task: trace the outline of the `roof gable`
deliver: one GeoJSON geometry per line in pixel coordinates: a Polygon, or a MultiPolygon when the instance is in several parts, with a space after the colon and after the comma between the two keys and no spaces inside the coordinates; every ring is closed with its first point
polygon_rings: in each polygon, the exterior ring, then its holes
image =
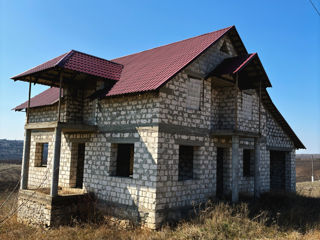
{"type": "Polygon", "coordinates": [[[122,72],[120,81],[117,82],[107,94],[106,96],[110,96],[145,91],[155,90],[161,86],[169,80],[219,39],[230,30],[234,28],[234,26],[227,28],[177,42],[138,53],[111,60],[125,66],[122,72]]]}
{"type": "MultiPolygon", "coordinates": [[[[13,77],[14,80],[23,79],[27,76],[56,67],[64,67],[69,69],[103,77],[107,77],[117,81],[105,96],[112,96],[131,93],[155,90],[171,79],[174,75],[180,71],[195,59],[203,52],[220,39],[225,34],[236,27],[232,26],[223,29],[184,40],[130,55],[114,59],[110,61],[73,50],[50,60],[33,68],[13,77]],[[118,65],[110,69],[109,64],[113,64],[118,65]]],[[[36,107],[54,104],[58,99],[58,93],[57,88],[53,87],[36,96],[31,99],[31,107],[36,107]]],[[[14,108],[17,112],[27,107],[27,101],[14,108]]]]}
{"type": "MultiPolygon", "coordinates": [[[[73,50],[67,53],[61,55],[14,77],[11,79],[18,80],[25,79],[25,77],[51,68],[60,67],[116,81],[106,96],[113,96],[131,93],[144,92],[157,89],[167,82],[179,72],[186,67],[211,46],[227,33],[236,43],[234,47],[236,46],[239,57],[235,58],[220,70],[225,73],[236,73],[245,67],[257,54],[248,54],[234,26],[170,44],[130,55],[114,59],[110,61],[73,50]]],[[[297,148],[305,148],[272,102],[266,90],[263,93],[262,100],[294,142],[297,148]]],[[[39,94],[31,99],[30,107],[37,107],[51,105],[57,102],[59,98],[59,89],[53,87],[39,94]]],[[[21,110],[27,107],[27,102],[15,107],[15,110],[21,110]]]]}
{"type": "Polygon", "coordinates": [[[267,87],[271,87],[271,84],[267,75],[259,58],[257,53],[250,53],[252,54],[247,54],[239,56],[224,59],[211,73],[209,73],[207,77],[214,76],[222,77],[228,75],[234,78],[238,73],[239,81],[239,85],[240,89],[253,88],[258,88],[261,80],[261,86],[265,88],[267,87]]]}

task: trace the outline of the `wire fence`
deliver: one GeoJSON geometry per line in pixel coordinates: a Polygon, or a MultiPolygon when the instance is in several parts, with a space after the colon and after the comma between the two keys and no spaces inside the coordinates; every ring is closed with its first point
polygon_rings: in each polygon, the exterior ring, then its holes
{"type": "MultiPolygon", "coordinates": [[[[0,219],[0,225],[2,225],[7,221],[18,211],[31,200],[34,195],[35,195],[36,191],[40,189],[46,181],[50,172],[50,168],[47,168],[47,169],[40,184],[34,189],[32,189],[33,191],[32,195],[26,200],[22,201],[22,203],[21,203],[15,207],[12,205],[11,204],[11,209],[7,214],[7,215],[0,219]]],[[[16,186],[12,190],[8,196],[5,200],[1,205],[0,210],[4,207],[10,198],[17,189],[17,188],[19,185],[20,180],[21,182],[21,178],[20,178],[16,186]]],[[[18,195],[16,195],[16,200],[13,202],[17,202],[18,195]]]]}
{"type": "Polygon", "coordinates": [[[311,177],[313,176],[314,177],[314,181],[320,181],[320,158],[315,158],[317,159],[297,159],[296,162],[296,181],[298,182],[302,182],[311,181],[311,177]]]}

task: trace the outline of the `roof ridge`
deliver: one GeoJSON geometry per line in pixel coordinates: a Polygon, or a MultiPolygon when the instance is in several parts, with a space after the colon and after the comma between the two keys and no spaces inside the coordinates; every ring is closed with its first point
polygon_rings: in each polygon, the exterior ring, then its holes
{"type": "Polygon", "coordinates": [[[100,59],[106,61],[119,65],[122,65],[120,66],[124,67],[123,64],[118,63],[111,60],[110,60],[100,57],[90,54],[86,53],[76,50],[72,50],[69,52],[73,51],[71,52],[76,52],[82,54],[92,57],[100,59]]]}
{"type": "Polygon", "coordinates": [[[54,66],[57,67],[55,66],[63,65],[63,63],[65,63],[71,56],[73,52],[73,50],[72,50],[68,52],[67,52],[65,56],[60,59],[54,66]]]}
{"type": "Polygon", "coordinates": [[[199,35],[185,39],[178,41],[172,42],[167,44],[152,48],[138,52],[126,55],[116,58],[112,59],[112,61],[130,56],[131,56],[145,52],[160,48],[165,47],[171,45],[177,44],[182,42],[197,38],[207,35],[217,32],[227,30],[227,31],[236,26],[234,25],[221,29],[217,30],[207,33],[199,35]]]}

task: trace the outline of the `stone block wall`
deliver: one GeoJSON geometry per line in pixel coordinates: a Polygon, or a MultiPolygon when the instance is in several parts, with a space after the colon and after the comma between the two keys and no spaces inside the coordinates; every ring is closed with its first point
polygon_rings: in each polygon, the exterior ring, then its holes
{"type": "Polygon", "coordinates": [[[293,142],[291,140],[288,136],[274,119],[270,113],[268,112],[267,111],[266,118],[266,123],[267,121],[266,130],[267,145],[270,147],[287,148],[294,148],[293,142]]]}
{"type": "Polygon", "coordinates": [[[83,121],[83,112],[84,90],[80,89],[75,89],[67,88],[69,89],[64,89],[64,99],[66,107],[66,122],[75,123],[82,123],[83,121]]]}
{"type": "Polygon", "coordinates": [[[96,116],[97,110],[99,106],[98,104],[98,100],[97,99],[93,100],[88,97],[96,91],[92,90],[85,90],[83,94],[83,117],[83,123],[86,124],[92,125],[96,125],[97,121],[96,116]]]}
{"type": "Polygon", "coordinates": [[[261,141],[260,146],[260,191],[263,192],[268,192],[270,189],[270,152],[271,151],[267,150],[266,142],[265,141],[261,141]]]}
{"type": "Polygon", "coordinates": [[[286,153],[286,160],[285,158],[286,166],[286,191],[293,192],[297,191],[296,190],[296,173],[295,150],[293,150],[286,153]]]}
{"type": "Polygon", "coordinates": [[[62,187],[75,187],[76,183],[76,179],[78,159],[78,144],[81,143],[86,143],[90,137],[92,135],[85,133],[66,133],[62,135],[61,144],[60,166],[59,177],[59,185],[62,187]]]}
{"type": "Polygon", "coordinates": [[[20,190],[19,194],[18,203],[19,209],[18,207],[17,217],[18,221],[31,225],[35,225],[50,226],[51,222],[51,197],[48,195],[37,193],[33,191],[25,190],[20,190]]]}
{"type": "Polygon", "coordinates": [[[19,192],[17,217],[18,221],[31,225],[40,225],[44,227],[52,227],[67,224],[71,224],[75,219],[79,220],[80,219],[87,220],[91,213],[93,208],[93,201],[92,197],[88,194],[84,194],[76,195],[77,194],[52,197],[49,195],[37,192],[30,190],[20,190],[19,192]]]}
{"type": "Polygon", "coordinates": [[[215,194],[215,166],[214,161],[215,157],[215,153],[212,140],[207,136],[199,136],[187,134],[178,134],[159,131],[159,144],[158,161],[157,165],[158,169],[157,174],[157,190],[156,194],[157,202],[156,207],[157,217],[156,219],[158,225],[164,220],[169,220],[175,216],[180,214],[179,209],[199,204],[215,194]],[[193,178],[186,180],[179,180],[178,176],[179,154],[179,146],[185,146],[185,145],[194,147],[193,174],[193,178]]]}
{"type": "Polygon", "coordinates": [[[159,104],[160,108],[159,113],[159,122],[166,124],[208,129],[210,128],[210,121],[212,113],[211,110],[212,103],[211,96],[211,79],[202,80],[202,92],[200,98],[200,109],[191,109],[187,107],[188,81],[193,78],[192,73],[199,74],[204,76],[211,72],[214,68],[226,58],[233,56],[236,54],[229,39],[225,36],[215,44],[208,49],[203,53],[184,70],[179,73],[172,79],[168,82],[160,89],[159,100],[159,104]],[[224,42],[226,42],[231,54],[227,54],[219,50],[224,42]]]}
{"type": "MultiPolygon", "coordinates": [[[[236,90],[232,87],[217,87],[212,89],[211,102],[212,102],[211,115],[211,125],[213,129],[220,130],[226,130],[235,129],[235,106],[236,90]]],[[[259,131],[259,99],[258,95],[254,89],[248,90],[238,91],[237,102],[237,107],[238,111],[237,118],[237,126],[238,130],[247,132],[258,133],[259,131]]],[[[260,127],[262,131],[265,127],[266,123],[265,116],[265,110],[261,104],[260,111],[260,127]]]]}
{"type": "MultiPolygon", "coordinates": [[[[31,135],[30,155],[29,168],[29,172],[28,187],[31,188],[46,188],[50,187],[52,174],[52,166],[54,147],[54,132],[34,131],[31,135]],[[47,166],[38,166],[36,163],[36,147],[37,143],[48,143],[48,155],[47,166]]],[[[76,182],[77,156],[77,144],[86,142],[89,137],[89,134],[62,134],[61,145],[60,165],[59,170],[59,187],[74,187],[76,182]]]]}
{"type": "Polygon", "coordinates": [[[239,173],[238,171],[239,177],[239,192],[241,193],[245,193],[251,195],[253,195],[254,191],[254,171],[251,172],[250,176],[244,176],[243,169],[243,151],[246,149],[250,150],[250,169],[254,170],[254,161],[255,157],[254,144],[254,138],[240,138],[239,141],[239,155],[238,153],[239,159],[239,173]]]}
{"type": "MultiPolygon", "coordinates": [[[[29,123],[46,122],[57,121],[57,113],[58,105],[57,103],[49,106],[48,106],[32,108],[30,110],[29,119],[29,123]]],[[[61,113],[60,118],[61,116],[61,121],[64,122],[67,120],[66,107],[65,103],[63,102],[62,101],[61,108],[61,113]]]]}
{"type": "MultiPolygon", "coordinates": [[[[266,136],[266,145],[268,158],[269,162],[268,161],[269,173],[270,171],[270,150],[283,151],[285,154],[285,172],[284,170],[285,178],[285,189],[288,191],[295,191],[296,178],[295,163],[295,150],[294,145],[292,141],[275,120],[271,114],[267,110],[266,115],[266,126],[265,130],[266,136]]],[[[270,187],[270,174],[269,176],[269,189],[270,187]]]]}
{"type": "MultiPolygon", "coordinates": [[[[239,91],[238,94],[238,129],[242,131],[253,132],[258,133],[259,131],[259,98],[255,90],[253,89],[249,89],[251,90],[247,90],[239,91]]],[[[261,119],[261,124],[263,121],[263,119],[261,119]]]]}
{"type": "Polygon", "coordinates": [[[134,128],[134,126],[150,126],[158,124],[159,120],[159,106],[158,95],[155,93],[146,93],[142,95],[125,96],[121,97],[104,99],[99,101],[98,105],[97,114],[97,124],[101,130],[106,130],[108,127],[108,130],[113,129],[118,130],[116,129],[134,128]]]}
{"type": "Polygon", "coordinates": [[[30,151],[29,172],[28,187],[33,188],[44,187],[48,187],[50,186],[50,182],[52,171],[52,164],[54,144],[54,136],[53,132],[32,132],[31,137],[30,151]],[[48,149],[47,166],[38,166],[36,156],[36,151],[37,143],[48,143],[48,149]]]}
{"type": "MultiPolygon", "coordinates": [[[[97,197],[100,203],[101,209],[106,204],[111,204],[114,209],[114,213],[121,216],[125,215],[134,221],[140,220],[143,224],[154,228],[155,224],[156,188],[157,162],[158,158],[157,152],[158,150],[158,127],[140,127],[134,132],[112,133],[104,133],[94,134],[86,144],[85,166],[84,173],[84,188],[89,192],[93,192],[97,197]],[[112,153],[112,143],[134,143],[134,149],[133,177],[124,177],[114,176],[110,170],[113,164],[112,153]]],[[[110,206],[105,209],[111,210],[110,206]]]]}
{"type": "Polygon", "coordinates": [[[211,99],[212,103],[211,118],[211,125],[212,129],[234,129],[235,125],[235,95],[236,95],[234,87],[225,87],[223,88],[218,88],[212,89],[211,99]]]}
{"type": "MultiPolygon", "coordinates": [[[[212,79],[199,80],[202,84],[199,109],[189,109],[187,100],[189,79],[193,77],[192,72],[203,76],[211,71],[225,58],[236,55],[229,39],[224,37],[163,86],[158,92],[139,94],[92,100],[88,98],[95,90],[78,91],[73,93],[66,91],[63,119],[68,121],[81,122],[98,126],[98,132],[85,134],[63,134],[62,139],[59,181],[61,187],[75,187],[77,162],[77,143],[85,143],[85,156],[83,185],[85,190],[94,193],[98,200],[101,209],[146,225],[152,228],[158,227],[165,220],[176,219],[193,206],[206,201],[210,196],[215,196],[216,188],[216,169],[217,147],[225,147],[224,178],[224,187],[227,194],[231,192],[231,161],[232,157],[231,146],[231,137],[210,137],[211,128],[232,129],[234,125],[235,101],[235,89],[231,87],[211,89],[212,79]],[[123,177],[115,176],[117,144],[134,144],[133,177],[123,177]],[[194,146],[193,179],[178,181],[179,146],[194,146]],[[225,41],[230,54],[218,50],[225,41]]],[[[269,147],[282,146],[293,149],[293,144],[269,113],[261,105],[261,120],[260,169],[261,191],[270,190],[270,154],[269,147]]],[[[238,93],[237,101],[238,107],[238,125],[240,130],[258,133],[258,96],[254,89],[238,93]]],[[[32,132],[29,177],[29,186],[36,186],[41,182],[46,170],[32,166],[36,142],[42,141],[50,143],[48,160],[49,176],[45,183],[46,187],[50,185],[54,132],[32,132]]],[[[253,194],[254,177],[243,177],[243,164],[242,157],[243,149],[254,149],[254,138],[240,138],[239,159],[239,192],[253,194]]],[[[52,106],[36,109],[31,113],[33,121],[47,121],[57,114],[52,106]]],[[[294,150],[287,154],[286,167],[287,188],[294,190],[294,150]]]]}
{"type": "Polygon", "coordinates": [[[231,42],[228,36],[224,36],[200,55],[196,60],[192,62],[193,63],[187,67],[191,70],[191,71],[200,73],[205,75],[212,71],[212,70],[226,58],[232,57],[237,55],[236,51],[231,42]],[[228,53],[221,51],[220,50],[220,49],[225,42],[226,44],[228,49],[228,53]]]}
{"type": "MultiPolygon", "coordinates": [[[[76,123],[84,123],[93,125],[96,124],[96,114],[98,106],[98,100],[91,100],[90,95],[94,93],[94,90],[88,90],[74,89],[68,88],[63,90],[64,94],[62,99],[60,120],[61,122],[76,123]]],[[[46,122],[57,121],[58,103],[52,104],[54,105],[32,108],[30,110],[29,121],[30,123],[41,122],[46,122]]]]}
{"type": "MultiPolygon", "coordinates": [[[[239,157],[238,176],[239,192],[248,195],[253,195],[254,191],[254,175],[248,177],[243,175],[243,150],[248,148],[251,152],[251,164],[252,164],[251,168],[254,169],[254,164],[255,152],[254,148],[255,140],[254,138],[239,138],[239,151],[238,155],[239,157]]],[[[223,176],[223,187],[225,195],[230,195],[232,187],[232,143],[231,138],[225,137],[216,137],[213,139],[215,148],[213,149],[216,153],[216,147],[220,147],[224,149],[223,176]]],[[[259,145],[261,146],[261,158],[260,163],[261,167],[260,167],[262,175],[261,178],[261,182],[268,180],[268,169],[266,169],[266,163],[264,154],[263,149],[263,145],[259,145]]],[[[216,167],[216,157],[213,163],[216,167]]]]}

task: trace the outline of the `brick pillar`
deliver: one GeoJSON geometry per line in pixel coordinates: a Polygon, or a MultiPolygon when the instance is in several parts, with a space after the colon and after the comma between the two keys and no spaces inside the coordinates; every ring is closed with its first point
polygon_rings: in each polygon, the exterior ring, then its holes
{"type": "Polygon", "coordinates": [[[255,140],[255,154],[254,171],[254,195],[256,198],[260,197],[260,166],[261,162],[260,160],[261,156],[260,147],[260,139],[258,138],[256,139],[255,140]]]}
{"type": "Polygon", "coordinates": [[[27,129],[25,131],[25,135],[23,151],[22,165],[21,178],[21,182],[20,189],[27,189],[28,183],[29,168],[30,152],[31,133],[31,130],[27,129]]]}
{"type": "Polygon", "coordinates": [[[286,191],[291,192],[295,192],[296,190],[296,183],[295,158],[295,150],[291,150],[293,151],[286,152],[285,157],[285,185],[286,191]]]}
{"type": "Polygon", "coordinates": [[[54,151],[53,161],[52,168],[52,178],[50,194],[52,196],[57,196],[58,194],[58,190],[59,172],[60,159],[61,141],[61,126],[60,128],[59,124],[55,130],[55,134],[54,151]]]}
{"type": "Polygon", "coordinates": [[[238,202],[239,198],[239,189],[238,185],[239,177],[238,179],[239,169],[239,136],[232,136],[232,202],[238,202]]]}

